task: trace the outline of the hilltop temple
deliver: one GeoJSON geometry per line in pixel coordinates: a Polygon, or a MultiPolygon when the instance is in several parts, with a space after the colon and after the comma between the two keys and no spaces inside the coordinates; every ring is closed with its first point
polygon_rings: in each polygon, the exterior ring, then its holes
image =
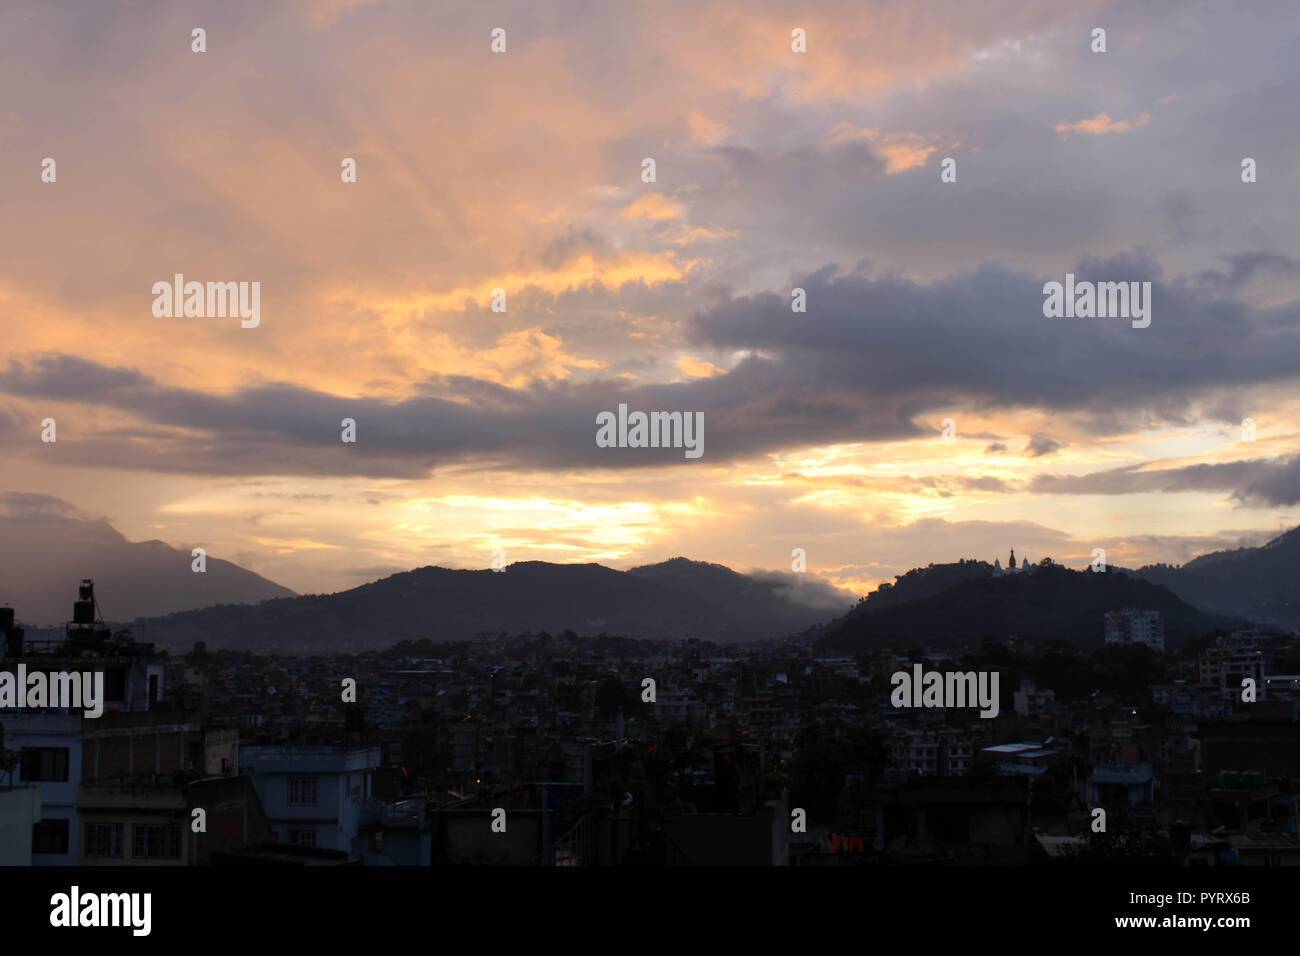
{"type": "Polygon", "coordinates": [[[1031,569],[1029,564],[1027,558],[1023,559],[1021,566],[1017,568],[1015,559],[1014,548],[1013,546],[1010,551],[1008,566],[1004,569],[1001,564],[999,559],[995,559],[993,566],[993,576],[1001,576],[1005,574],[1028,573],[1031,569]]]}

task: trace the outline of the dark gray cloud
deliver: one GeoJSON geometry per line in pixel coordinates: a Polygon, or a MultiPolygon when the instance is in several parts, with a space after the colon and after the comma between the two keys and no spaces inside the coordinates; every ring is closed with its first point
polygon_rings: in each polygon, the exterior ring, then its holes
{"type": "Polygon", "coordinates": [[[1267,274],[1285,277],[1290,277],[1300,274],[1300,263],[1285,256],[1267,252],[1251,252],[1224,257],[1229,267],[1227,272],[1216,270],[1204,270],[1196,277],[1200,286],[1210,292],[1235,292],[1258,274],[1267,274]]]}
{"type": "Polygon", "coordinates": [[[1134,329],[1122,319],[1048,319],[1042,315],[1044,281],[1060,281],[1065,275],[1029,275],[992,263],[925,285],[895,277],[839,276],[829,267],[796,281],[807,290],[807,314],[792,314],[787,297],[770,293],[735,299],[696,317],[696,339],[711,346],[779,355],[782,379],[814,367],[822,383],[819,392],[847,392],[904,411],[938,406],[943,400],[983,407],[1038,407],[1110,415],[1117,430],[1137,415],[1185,413],[1193,396],[1211,386],[1283,381],[1294,378],[1300,356],[1300,305],[1264,311],[1228,297],[1206,297],[1185,280],[1161,281],[1159,264],[1140,252],[1105,258],[1083,258],[1072,270],[1079,281],[1152,281],[1153,317],[1150,329],[1134,329]]]}
{"type": "Polygon", "coordinates": [[[956,479],[962,489],[989,492],[1008,492],[1017,490],[1017,486],[993,476],[977,476],[956,479]]]}
{"type": "MultiPolygon", "coordinates": [[[[538,258],[539,262],[548,269],[559,269],[582,254],[602,255],[610,251],[611,245],[608,240],[589,229],[580,229],[570,226],[564,234],[551,241],[542,251],[538,258]]],[[[527,261],[521,261],[521,265],[527,266],[527,261]]]]}
{"type": "Polygon", "coordinates": [[[1051,454],[1064,447],[1062,443],[1048,436],[1040,434],[1034,434],[1023,450],[1027,452],[1033,457],[1042,457],[1051,454]]]}
{"type": "Polygon", "coordinates": [[[1201,491],[1227,492],[1235,499],[1246,504],[1273,506],[1288,506],[1300,503],[1300,456],[1281,459],[1260,459],[1231,462],[1198,464],[1162,470],[1141,470],[1141,466],[1130,466],[1079,476],[1039,475],[1029,483],[1028,491],[1045,494],[1090,494],[1113,495],[1140,493],[1201,491]]]}
{"type": "MultiPolygon", "coordinates": [[[[551,469],[694,464],[674,449],[602,449],[595,447],[596,415],[625,403],[629,410],[703,412],[705,463],[806,445],[907,439],[934,432],[933,410],[963,405],[975,410],[1037,408],[1075,416],[1079,426],[1112,435],[1141,423],[1190,421],[1204,395],[1216,389],[1293,381],[1300,373],[1300,303],[1264,310],[1225,295],[1207,296],[1199,279],[1162,281],[1159,263],[1139,252],[1107,258],[1084,258],[1073,268],[1078,280],[1152,281],[1152,326],[1134,330],[1125,319],[1053,319],[1042,316],[1043,283],[1062,277],[1029,275],[993,262],[925,285],[894,276],[841,275],[830,265],[797,280],[807,292],[807,313],[791,313],[788,295],[773,293],[727,298],[695,317],[688,331],[697,345],[744,356],[725,374],[706,379],[629,387],[621,382],[540,383],[516,389],[459,375],[428,379],[408,400],[350,399],[288,384],[264,383],[221,395],[166,385],[134,369],[109,367],[69,355],[44,355],[0,370],[0,392],[18,399],[88,403],[127,412],[143,427],[64,439],[48,450],[62,462],[225,474],[351,474],[410,478],[451,463],[551,469]],[[341,419],[357,420],[358,444],[340,442],[341,419]]],[[[1036,457],[1051,453],[1060,443],[1038,434],[1026,449],[1036,457]]],[[[1236,269],[1243,274],[1274,259],[1242,257],[1236,269]]],[[[1254,495],[1286,495],[1262,485],[1254,495]]]]}

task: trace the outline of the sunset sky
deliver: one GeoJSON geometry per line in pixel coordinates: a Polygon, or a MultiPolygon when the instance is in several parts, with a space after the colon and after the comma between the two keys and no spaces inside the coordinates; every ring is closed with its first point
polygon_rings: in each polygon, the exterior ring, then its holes
{"type": "Polygon", "coordinates": [[[491,2],[17,3],[0,7],[0,487],[10,505],[106,519],[129,538],[205,549],[301,592],[334,591],[419,565],[487,568],[497,547],[512,561],[598,562],[620,569],[682,555],[742,569],[790,570],[792,548],[805,548],[809,573],[856,596],[918,564],[1008,554],[1086,567],[1094,547],[1127,567],[1264,541],[1300,522],[1300,23],[1289,0],[1272,3],[1035,3],[491,2]],[[596,415],[619,407],[704,413],[705,454],[596,447],[596,415]],[[1153,320],[1044,318],[1042,285],[1065,277],[1152,282],[1153,320]],[[152,286],[178,273],[188,280],[261,282],[261,320],[154,317],[152,286]],[[342,418],[357,420],[357,443],[340,441],[342,418]],[[41,442],[43,418],[57,419],[57,443],[41,442]],[[356,159],[357,183],[340,181],[343,158],[356,159]],[[791,312],[792,288],[806,289],[807,312],[791,312]],[[1256,159],[1258,182],[1242,182],[1242,158],[1256,159]],[[940,182],[942,159],[956,159],[956,182],[940,182]],[[1091,52],[1093,28],[1106,29],[1106,53],[1091,52]],[[43,158],[56,159],[57,181],[41,182],[43,158]],[[495,27],[507,31],[506,53],[489,49],[495,27]],[[206,53],[191,52],[193,28],[206,30],[206,53]],[[806,30],[807,53],[791,51],[793,29],[806,30]],[[506,290],[506,312],[491,311],[493,289],[506,290]],[[941,441],[942,419],[954,419],[957,440],[941,441]],[[656,182],[641,181],[645,157],[655,159],[656,182]]]}

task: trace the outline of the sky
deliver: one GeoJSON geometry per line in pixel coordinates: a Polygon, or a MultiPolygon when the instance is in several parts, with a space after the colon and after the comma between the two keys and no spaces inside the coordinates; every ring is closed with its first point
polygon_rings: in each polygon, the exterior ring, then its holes
{"type": "Polygon", "coordinates": [[[1087,567],[1095,547],[1126,568],[1263,542],[1300,522],[1300,153],[1293,107],[1300,98],[1300,20],[1291,3],[1047,2],[491,2],[15,3],[0,6],[0,485],[10,506],[106,519],[129,538],[204,549],[301,592],[332,592],[417,566],[488,568],[495,557],[631,567],[680,555],[748,570],[790,571],[796,548],[819,583],[855,597],[919,564],[1008,555],[1087,567]],[[703,414],[704,454],[597,445],[597,415],[619,407],[703,414]],[[1080,280],[1150,282],[1151,322],[1044,316],[1044,283],[1080,280]],[[156,316],[154,284],[185,281],[260,283],[258,326],[225,316],[156,316]],[[356,442],[342,441],[343,418],[356,421],[356,442]]]}

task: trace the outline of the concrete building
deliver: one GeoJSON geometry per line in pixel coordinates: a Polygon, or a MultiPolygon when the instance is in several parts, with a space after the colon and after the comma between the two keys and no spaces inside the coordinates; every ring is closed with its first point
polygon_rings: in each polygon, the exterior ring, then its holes
{"type": "Polygon", "coordinates": [[[225,776],[163,782],[120,781],[83,783],[79,797],[79,810],[82,823],[80,866],[181,866],[208,864],[211,854],[270,839],[270,829],[252,784],[248,776],[225,776]],[[198,818],[202,820],[202,830],[194,829],[198,818]]]}
{"type": "Polygon", "coordinates": [[[965,733],[949,727],[917,729],[910,728],[897,731],[891,745],[891,756],[894,766],[922,776],[956,776],[968,773],[973,764],[973,746],[965,733]]]}
{"type": "Polygon", "coordinates": [[[898,858],[919,862],[947,862],[967,864],[1025,864],[1028,860],[1026,833],[1030,789],[1028,779],[1009,777],[990,777],[977,781],[937,778],[912,779],[903,784],[881,783],[875,797],[877,813],[874,842],[898,858]]]}
{"type": "Polygon", "coordinates": [[[672,691],[662,690],[657,692],[654,707],[654,715],[657,720],[670,723],[683,722],[702,723],[705,716],[705,707],[691,694],[684,691],[672,691]]]}
{"type": "Polygon", "coordinates": [[[15,626],[13,609],[0,609],[0,663],[7,672],[22,664],[31,672],[103,672],[102,716],[95,718],[83,716],[82,711],[63,708],[26,709],[5,715],[0,723],[0,744],[21,754],[17,780],[40,788],[40,818],[33,828],[31,848],[32,865],[76,865],[82,854],[78,798],[86,769],[84,761],[85,737],[102,721],[111,722],[115,716],[143,714],[165,705],[163,659],[150,645],[133,641],[129,632],[110,632],[99,615],[91,579],[81,581],[72,619],[67,625],[62,641],[25,641],[23,628],[15,626]]]}
{"type": "Polygon", "coordinates": [[[424,800],[406,800],[390,804],[371,798],[363,803],[360,821],[359,856],[365,866],[430,866],[432,859],[432,831],[424,800]]]}
{"type": "Polygon", "coordinates": [[[1164,650],[1164,622],[1159,612],[1132,608],[1126,608],[1106,613],[1104,623],[1105,644],[1146,645],[1161,654],[1164,650]]]}
{"type": "Polygon", "coordinates": [[[33,785],[8,788],[0,788],[0,866],[30,866],[32,862],[33,828],[41,819],[40,789],[33,785]]]}
{"type": "Polygon", "coordinates": [[[77,801],[82,769],[82,715],[55,711],[23,712],[3,718],[3,741],[5,748],[21,752],[16,781],[31,785],[39,790],[40,810],[39,821],[32,827],[31,860],[32,865],[76,865],[80,852],[77,801]]]}
{"type": "Polygon", "coordinates": [[[1066,751],[1057,749],[1048,745],[1031,742],[1018,742],[984,747],[980,752],[995,761],[999,774],[1021,776],[1032,778],[1042,775],[1049,767],[1062,762],[1068,755],[1066,751]]]}
{"type": "Polygon", "coordinates": [[[89,783],[80,787],[78,804],[82,830],[78,865],[119,865],[182,866],[193,863],[193,849],[186,802],[182,786],[164,785],[89,783]]]}
{"type": "Polygon", "coordinates": [[[372,794],[372,773],[380,764],[380,750],[376,747],[334,747],[253,746],[242,750],[240,756],[243,771],[251,777],[276,840],[295,845],[339,850],[348,853],[350,858],[359,859],[362,851],[357,839],[362,820],[364,803],[372,794]]]}
{"type": "Polygon", "coordinates": [[[1087,780],[1086,788],[1087,800],[1091,806],[1115,807],[1121,805],[1144,807],[1152,804],[1154,797],[1154,777],[1150,765],[1141,764],[1132,766],[1100,766],[1095,768],[1087,780]]]}
{"type": "Polygon", "coordinates": [[[1039,690],[1033,681],[1027,679],[1022,681],[1021,688],[1013,694],[1014,708],[1016,714],[1022,716],[1034,716],[1051,710],[1055,703],[1055,695],[1053,690],[1039,690]]]}
{"type": "Polygon", "coordinates": [[[1272,669],[1272,639],[1255,631],[1239,630],[1226,637],[1217,637],[1214,644],[1198,655],[1198,675],[1200,683],[1211,684],[1220,683],[1225,670],[1250,675],[1254,670],[1265,671],[1272,669]]]}

